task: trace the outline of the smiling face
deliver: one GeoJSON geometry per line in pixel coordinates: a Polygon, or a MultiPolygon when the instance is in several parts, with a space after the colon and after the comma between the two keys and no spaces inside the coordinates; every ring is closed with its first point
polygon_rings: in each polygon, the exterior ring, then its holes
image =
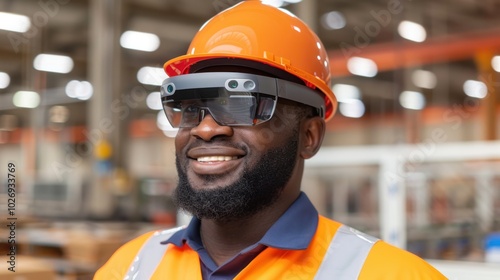
{"type": "Polygon", "coordinates": [[[277,112],[269,122],[249,127],[237,127],[221,126],[216,123],[210,115],[206,116],[199,125],[193,128],[180,129],[176,138],[176,164],[179,177],[179,183],[176,192],[176,200],[180,207],[200,218],[212,219],[220,221],[225,221],[247,217],[272,204],[276,201],[287,186],[294,172],[299,155],[299,126],[296,114],[292,113],[292,105],[278,104],[277,112]]]}
{"type": "MultiPolygon", "coordinates": [[[[176,150],[176,164],[179,180],[174,197],[178,206],[201,219],[210,219],[222,222],[249,217],[266,208],[272,211],[282,212],[300,195],[300,187],[305,159],[312,157],[320,148],[325,131],[325,123],[323,118],[316,116],[311,107],[283,99],[279,99],[274,115],[271,120],[255,126],[246,126],[232,127],[219,125],[208,112],[201,122],[193,128],[180,128],[175,140],[176,150]]],[[[212,63],[197,63],[192,68],[192,72],[239,72],[274,77],[300,83],[301,81],[289,74],[264,65],[258,65],[254,68],[233,59],[229,60],[225,59],[222,64],[212,63]]]]}

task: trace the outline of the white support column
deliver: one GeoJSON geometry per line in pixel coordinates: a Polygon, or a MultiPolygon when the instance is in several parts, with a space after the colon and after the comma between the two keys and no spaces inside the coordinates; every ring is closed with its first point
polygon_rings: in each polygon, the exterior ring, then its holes
{"type": "Polygon", "coordinates": [[[406,208],[404,179],[405,173],[402,171],[404,162],[395,156],[388,156],[383,157],[380,163],[379,180],[379,208],[381,232],[381,238],[385,241],[395,246],[402,248],[406,248],[406,208]]]}
{"type": "Polygon", "coordinates": [[[308,174],[304,174],[302,181],[302,190],[306,193],[313,204],[316,208],[320,214],[325,215],[331,214],[326,212],[326,206],[327,200],[326,202],[325,195],[326,195],[324,182],[321,181],[319,177],[315,176],[311,176],[308,174]]]}
{"type": "Polygon", "coordinates": [[[333,185],[332,189],[333,195],[332,199],[333,209],[333,218],[339,221],[342,221],[348,218],[348,196],[349,186],[344,179],[339,182],[333,185]]]}
{"type": "Polygon", "coordinates": [[[489,170],[485,170],[476,176],[475,189],[476,193],[475,198],[475,211],[478,218],[480,228],[485,232],[490,232],[494,217],[494,192],[492,178],[493,180],[493,175],[489,170]]]}
{"type": "MultiPolygon", "coordinates": [[[[122,8],[123,2],[118,0],[90,0],[89,12],[90,16],[89,32],[88,77],[94,89],[94,93],[88,104],[88,129],[86,137],[91,151],[94,152],[98,144],[104,139],[111,143],[114,156],[118,153],[120,126],[117,122],[116,113],[112,104],[120,97],[120,75],[121,71],[119,38],[121,29],[122,8]]],[[[86,211],[87,215],[98,217],[106,217],[112,214],[114,206],[112,187],[111,173],[93,172],[87,196],[86,211]]],[[[95,171],[97,159],[93,158],[92,165],[95,171]]],[[[112,159],[111,162],[117,163],[112,159]]]]}
{"type": "MultiPolygon", "coordinates": [[[[412,192],[414,200],[414,214],[415,226],[420,228],[425,227],[429,225],[429,214],[428,216],[429,208],[429,188],[425,174],[421,173],[413,173],[410,177],[412,181],[412,192]]],[[[408,186],[407,187],[407,191],[409,191],[408,186]]]]}

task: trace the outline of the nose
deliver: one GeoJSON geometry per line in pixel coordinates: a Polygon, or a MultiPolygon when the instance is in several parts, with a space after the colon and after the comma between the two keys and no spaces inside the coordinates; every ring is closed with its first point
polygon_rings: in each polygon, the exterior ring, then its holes
{"type": "Polygon", "coordinates": [[[199,138],[205,141],[209,141],[218,136],[233,136],[233,129],[228,126],[222,126],[217,123],[213,118],[211,114],[207,112],[202,118],[199,124],[191,129],[190,134],[195,137],[199,138]]]}

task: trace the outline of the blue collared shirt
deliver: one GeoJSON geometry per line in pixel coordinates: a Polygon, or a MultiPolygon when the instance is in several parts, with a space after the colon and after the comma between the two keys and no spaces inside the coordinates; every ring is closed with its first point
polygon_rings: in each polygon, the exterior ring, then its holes
{"type": "Polygon", "coordinates": [[[268,247],[289,250],[303,250],[307,248],[315,234],[318,223],[318,212],[303,191],[298,198],[277,221],[273,224],[260,241],[246,248],[225,263],[218,267],[203,246],[200,234],[200,220],[194,217],[186,228],[177,232],[161,244],[171,243],[181,248],[185,243],[197,252],[200,258],[202,277],[206,280],[225,280],[232,279],[254,259],[257,255],[268,247]]]}

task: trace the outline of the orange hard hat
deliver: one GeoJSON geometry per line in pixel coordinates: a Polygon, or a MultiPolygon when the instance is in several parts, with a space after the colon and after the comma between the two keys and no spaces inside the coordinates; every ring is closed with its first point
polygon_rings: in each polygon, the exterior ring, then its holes
{"type": "Polygon", "coordinates": [[[221,12],[206,22],[197,33],[189,46],[187,54],[167,61],[163,66],[168,76],[174,76],[190,73],[190,67],[198,62],[223,58],[233,58],[247,60],[262,63],[285,71],[299,78],[309,87],[318,90],[324,94],[325,100],[325,119],[329,120],[336,111],[337,101],[330,87],[330,81],[329,60],[325,48],[315,33],[301,20],[286,10],[280,9],[264,4],[259,1],[244,1],[221,12]]]}

